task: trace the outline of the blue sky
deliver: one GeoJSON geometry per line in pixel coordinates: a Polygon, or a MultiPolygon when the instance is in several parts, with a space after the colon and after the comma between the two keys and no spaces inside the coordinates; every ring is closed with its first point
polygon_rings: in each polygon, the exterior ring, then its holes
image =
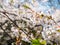
{"type": "MultiPolygon", "coordinates": [[[[51,8],[54,8],[60,10],[60,0],[35,0],[39,3],[38,8],[35,9],[38,10],[45,12],[43,13],[48,13],[49,10],[51,15],[53,12],[54,14],[54,10],[51,8]],[[44,3],[44,1],[45,1],[45,2],[44,3]]],[[[31,0],[18,0],[21,2],[25,3],[26,1],[30,3],[33,1],[31,0]]],[[[14,5],[17,7],[18,4],[14,5]]],[[[8,0],[4,0],[7,1],[8,3],[8,0]]],[[[6,3],[6,5],[7,5],[7,4],[6,3]]],[[[31,5],[32,5],[32,4],[31,3],[31,5]]]]}
{"type": "MultiPolygon", "coordinates": [[[[38,0],[38,1],[40,5],[40,7],[44,7],[40,9],[44,9],[43,10],[46,14],[48,10],[53,8],[58,9],[60,10],[60,0],[48,0],[45,2],[42,1],[44,0],[39,1],[41,0],[38,0]],[[44,8],[45,5],[45,10],[44,8]]],[[[50,10],[50,13],[54,13],[54,10],[50,10]]]]}
{"type": "MultiPolygon", "coordinates": [[[[39,5],[39,8],[36,10],[40,10],[44,12],[45,13],[49,13],[46,11],[50,11],[51,15],[53,12],[54,14],[54,9],[53,11],[52,8],[59,9],[60,11],[60,0],[35,0],[38,1],[39,5]],[[45,2],[44,3],[44,1],[45,1],[45,2]],[[50,9],[51,9],[51,10],[50,10],[50,9]]],[[[27,1],[29,0],[20,0],[21,2],[25,2],[26,1],[31,2],[32,0],[27,1]]]]}

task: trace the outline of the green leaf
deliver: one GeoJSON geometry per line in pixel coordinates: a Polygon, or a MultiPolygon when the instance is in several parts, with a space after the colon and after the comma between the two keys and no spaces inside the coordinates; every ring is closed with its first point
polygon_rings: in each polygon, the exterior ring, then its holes
{"type": "Polygon", "coordinates": [[[0,8],[3,8],[2,4],[1,6],[0,4],[0,8]]]}
{"type": "Polygon", "coordinates": [[[12,3],[15,1],[11,0],[9,1],[12,3]]]}
{"type": "Polygon", "coordinates": [[[26,5],[23,5],[24,8],[30,9],[30,7],[26,5]]]}
{"type": "Polygon", "coordinates": [[[40,43],[44,45],[46,44],[46,41],[44,40],[40,43]]]}
{"type": "Polygon", "coordinates": [[[40,39],[35,39],[33,40],[32,41],[32,45],[41,45],[40,41],[38,40],[40,39]]]}
{"type": "Polygon", "coordinates": [[[60,32],[60,28],[59,30],[55,30],[58,32],[60,32]]]}

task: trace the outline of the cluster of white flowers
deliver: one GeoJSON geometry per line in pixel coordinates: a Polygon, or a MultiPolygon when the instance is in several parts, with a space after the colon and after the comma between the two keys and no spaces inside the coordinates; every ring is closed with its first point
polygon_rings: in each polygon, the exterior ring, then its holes
{"type": "MultiPolygon", "coordinates": [[[[31,27],[34,27],[35,25],[41,24],[43,27],[42,35],[44,39],[48,40],[48,39],[51,39],[53,34],[54,36],[56,35],[56,36],[60,36],[60,33],[59,33],[56,31],[56,26],[60,25],[60,23],[55,24],[55,22],[52,19],[47,19],[47,17],[49,17],[50,15],[43,14],[43,12],[39,12],[39,9],[38,8],[39,8],[39,4],[38,1],[35,0],[35,1],[32,1],[31,4],[27,2],[24,2],[23,4],[22,0],[20,1],[20,0],[0,0],[0,12],[2,11],[3,12],[6,11],[10,19],[12,19],[12,20],[21,20],[22,19],[28,22],[27,23],[32,23],[31,27]],[[26,5],[31,8],[30,9],[26,9],[23,7],[23,5],[26,5]],[[44,17],[41,17],[42,14],[44,15],[44,17]],[[14,16],[15,14],[16,16],[14,16]],[[31,4],[33,4],[31,5],[31,4]],[[3,7],[1,8],[1,7],[3,7]],[[46,17],[46,16],[48,16],[46,17]],[[48,24],[49,23],[49,24],[48,24]]],[[[11,30],[13,33],[11,33],[11,36],[13,37],[13,35],[17,37],[19,36],[19,33],[18,33],[19,32],[17,28],[13,27],[11,28],[11,30]]],[[[60,10],[56,10],[56,14],[54,13],[53,16],[50,16],[53,17],[55,21],[56,20],[56,23],[57,21],[60,21],[60,17],[59,17],[60,13],[59,13],[60,10]],[[58,14],[57,13],[58,13],[58,14]]],[[[4,14],[0,13],[0,22],[2,22],[2,23],[5,22],[6,20],[9,20],[10,21],[7,17],[7,16],[4,15],[4,14]]],[[[22,36],[23,40],[25,39],[25,40],[28,40],[27,36],[23,33],[21,35],[22,36]]],[[[20,22],[17,22],[17,24],[19,27],[23,27],[24,28],[24,24],[22,23],[21,25],[20,22]]],[[[43,0],[45,3],[47,0],[43,0]]],[[[28,8],[26,7],[26,8],[28,8]]],[[[29,24],[28,25],[29,25],[29,24]]]]}

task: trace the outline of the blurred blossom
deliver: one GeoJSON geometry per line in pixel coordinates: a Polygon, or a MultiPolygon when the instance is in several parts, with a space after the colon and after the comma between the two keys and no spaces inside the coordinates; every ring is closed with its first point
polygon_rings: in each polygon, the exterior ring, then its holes
{"type": "MultiPolygon", "coordinates": [[[[22,32],[21,34],[21,36],[23,40],[27,40],[28,41],[29,40],[28,38],[24,32],[26,32],[27,33],[27,30],[25,28],[27,28],[28,30],[31,30],[32,29],[33,31],[35,27],[34,26],[36,25],[40,25],[41,24],[43,26],[43,29],[42,29],[43,31],[42,31],[42,35],[44,39],[51,39],[54,34],[54,36],[57,35],[56,37],[60,35],[58,35],[59,33],[56,31],[56,28],[57,26],[60,25],[60,22],[59,21],[60,21],[60,1],[59,0],[0,0],[0,11],[1,11],[1,8],[3,10],[4,9],[4,11],[6,10],[6,12],[9,12],[7,13],[8,16],[11,20],[8,19],[6,15],[4,17],[3,14],[0,14],[0,22],[3,22],[4,23],[6,20],[9,20],[10,21],[12,20],[16,22],[12,22],[13,25],[12,25],[11,31],[12,31],[12,33],[14,34],[14,36],[18,37],[19,36],[19,31],[18,30],[20,29],[19,27],[23,28],[21,30],[23,30],[23,31],[21,31],[22,32]],[[15,28],[15,26],[14,23],[16,24],[17,23],[17,26],[19,29],[15,28]],[[54,21],[53,20],[49,18],[49,16],[52,16],[53,19],[54,19],[54,21]],[[23,5],[27,5],[27,6],[25,6],[25,8],[23,7],[23,5]],[[56,21],[56,22],[53,22],[56,21]],[[57,24],[54,23],[57,23],[57,24]],[[34,28],[31,27],[34,27],[34,28]],[[31,29],[28,29],[31,28],[31,29]],[[4,7],[2,8],[2,7],[4,7]],[[28,8],[28,7],[30,7],[28,8]],[[20,21],[20,20],[22,20],[20,21]],[[21,21],[23,21],[21,22],[21,21]],[[59,24],[57,25],[57,24],[59,24]],[[26,26],[26,25],[28,25],[26,26]],[[11,14],[10,14],[11,13],[11,14]],[[2,15],[2,16],[1,15],[2,15]],[[15,16],[16,15],[16,16],[15,16]],[[25,18],[24,18],[25,17],[25,18]],[[16,20],[17,20],[17,21],[16,20]],[[25,31],[26,30],[26,31],[25,31]],[[24,31],[24,32],[23,31],[24,31]],[[51,35],[52,34],[52,35],[51,35]]],[[[34,38],[32,34],[31,37],[34,38]]],[[[28,31],[28,33],[31,33],[28,31]]],[[[6,13],[3,12],[4,14],[6,13]]],[[[36,29],[37,30],[40,28],[36,29]]],[[[38,31],[38,32],[40,32],[38,31]]],[[[28,34],[27,34],[28,35],[28,34]]]]}

